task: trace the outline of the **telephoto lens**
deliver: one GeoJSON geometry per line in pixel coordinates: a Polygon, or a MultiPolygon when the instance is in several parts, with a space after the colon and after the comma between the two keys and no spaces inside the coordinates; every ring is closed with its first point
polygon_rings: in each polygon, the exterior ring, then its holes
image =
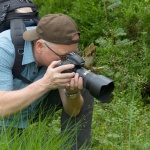
{"type": "Polygon", "coordinates": [[[77,69],[76,72],[79,73],[79,77],[80,75],[83,79],[83,84],[84,88],[86,88],[91,94],[93,96],[97,99],[101,101],[102,103],[106,103],[110,102],[110,98],[111,94],[114,89],[114,84],[113,80],[110,79],[102,75],[96,75],[95,73],[91,72],[88,70],[82,67],[81,69],[77,69]]]}
{"type": "Polygon", "coordinates": [[[66,70],[62,73],[71,72],[76,72],[80,75],[79,76],[83,78],[83,84],[84,88],[85,88],[89,91],[92,96],[99,100],[103,103],[107,103],[110,102],[111,98],[111,93],[113,92],[114,88],[114,84],[113,80],[110,79],[105,76],[101,75],[98,75],[85,68],[84,67],[84,62],[83,58],[82,58],[77,54],[73,52],[72,52],[67,55],[66,60],[60,62],[58,65],[59,66],[67,64],[73,64],[76,66],[72,69],[70,70],[66,70]]]}

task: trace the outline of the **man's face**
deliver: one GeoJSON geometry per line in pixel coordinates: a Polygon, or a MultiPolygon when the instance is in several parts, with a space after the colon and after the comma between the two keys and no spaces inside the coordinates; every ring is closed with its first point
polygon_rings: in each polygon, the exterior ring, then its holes
{"type": "MultiPolygon", "coordinates": [[[[69,45],[55,44],[47,42],[46,42],[42,40],[41,45],[42,43],[42,52],[40,53],[39,60],[39,64],[46,66],[48,66],[52,63],[51,62],[58,60],[65,60],[67,54],[69,54],[71,52],[77,52],[78,50],[78,43],[73,44],[69,45]]],[[[79,38],[79,36],[78,34],[74,36],[74,40],[77,40],[75,39],[79,38]]]]}

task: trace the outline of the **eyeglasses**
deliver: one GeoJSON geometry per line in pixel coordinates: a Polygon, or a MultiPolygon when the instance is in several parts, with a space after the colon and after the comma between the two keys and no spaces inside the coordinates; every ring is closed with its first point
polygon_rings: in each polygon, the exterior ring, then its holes
{"type": "Polygon", "coordinates": [[[57,53],[52,49],[45,43],[44,43],[48,49],[49,49],[54,53],[62,59],[60,60],[65,60],[66,59],[66,55],[60,55],[57,53]]]}
{"type": "MultiPolygon", "coordinates": [[[[60,55],[57,53],[52,49],[45,43],[44,43],[48,49],[52,51],[54,53],[61,58],[62,61],[66,60],[67,53],[66,55],[60,55]]],[[[78,51],[77,54],[80,54],[82,52],[79,46],[77,50],[78,51]]]]}

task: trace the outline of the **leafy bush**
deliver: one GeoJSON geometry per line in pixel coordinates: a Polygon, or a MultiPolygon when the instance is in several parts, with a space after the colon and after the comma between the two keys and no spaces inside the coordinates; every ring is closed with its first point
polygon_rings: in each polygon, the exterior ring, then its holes
{"type": "Polygon", "coordinates": [[[93,42],[97,47],[96,62],[95,66],[104,66],[104,69],[97,73],[103,74],[115,80],[115,89],[113,93],[113,98],[111,104],[102,104],[96,101],[95,103],[93,121],[93,143],[92,147],[94,150],[103,149],[143,149],[147,150],[150,149],[149,138],[150,140],[150,127],[149,116],[150,110],[149,106],[150,100],[150,68],[149,70],[150,62],[150,54],[149,50],[150,46],[150,26],[149,28],[150,20],[150,1],[148,0],[141,1],[141,0],[100,0],[87,0],[89,1],[77,0],[72,1],[70,0],[32,0],[40,6],[40,15],[42,16],[49,13],[64,13],[70,15],[77,23],[81,32],[81,42],[80,44],[83,49],[91,43],[93,42]]]}

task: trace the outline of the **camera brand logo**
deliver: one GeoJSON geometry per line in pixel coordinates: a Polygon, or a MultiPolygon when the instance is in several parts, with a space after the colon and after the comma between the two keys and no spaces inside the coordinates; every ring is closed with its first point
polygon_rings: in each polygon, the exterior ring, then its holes
{"type": "Polygon", "coordinates": [[[86,70],[83,74],[86,76],[90,71],[91,73],[91,70],[86,70]]]}

